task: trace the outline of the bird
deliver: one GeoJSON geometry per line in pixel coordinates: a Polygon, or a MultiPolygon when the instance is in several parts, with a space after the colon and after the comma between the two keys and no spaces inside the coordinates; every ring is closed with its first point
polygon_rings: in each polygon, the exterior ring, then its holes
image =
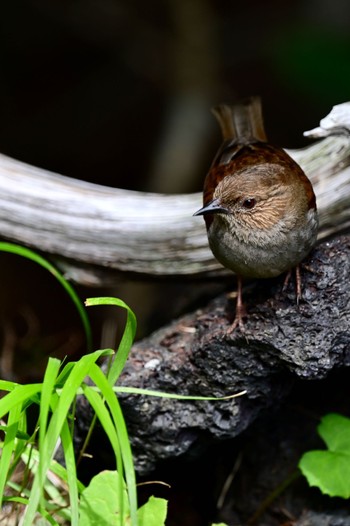
{"type": "Polygon", "coordinates": [[[268,142],[263,123],[261,97],[253,96],[231,105],[221,104],[212,110],[220,125],[223,137],[223,141],[204,180],[203,197],[203,206],[194,215],[204,217],[210,249],[217,260],[225,267],[233,271],[237,277],[237,297],[235,318],[227,332],[231,333],[237,328],[244,332],[244,319],[247,315],[242,298],[242,286],[243,278],[271,278],[287,272],[287,281],[293,268],[296,268],[297,303],[301,296],[301,280],[299,264],[310,252],[317,240],[318,222],[316,199],[311,182],[300,167],[283,149],[268,142]]]}

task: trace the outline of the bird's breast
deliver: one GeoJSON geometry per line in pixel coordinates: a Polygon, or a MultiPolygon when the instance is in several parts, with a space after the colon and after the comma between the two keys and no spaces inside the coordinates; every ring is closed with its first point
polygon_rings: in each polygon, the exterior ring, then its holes
{"type": "Polygon", "coordinates": [[[292,228],[286,228],[284,222],[277,223],[270,229],[249,228],[236,224],[225,216],[217,214],[208,228],[208,238],[210,247],[217,260],[225,267],[244,277],[259,278],[267,278],[277,276],[284,272],[289,270],[301,262],[310,251],[316,241],[318,224],[316,210],[310,210],[302,223],[292,228]]]}

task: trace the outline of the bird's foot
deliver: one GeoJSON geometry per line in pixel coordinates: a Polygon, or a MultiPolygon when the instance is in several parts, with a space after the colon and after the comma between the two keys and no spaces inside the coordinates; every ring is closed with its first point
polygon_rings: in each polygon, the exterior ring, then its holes
{"type": "MultiPolygon", "coordinates": [[[[301,274],[300,265],[295,266],[296,284],[296,300],[298,306],[302,296],[302,285],[301,274]]],[[[292,274],[292,270],[289,270],[287,274],[283,284],[282,291],[285,292],[289,284],[292,274]]]]}
{"type": "Polygon", "coordinates": [[[228,335],[233,333],[236,329],[239,329],[243,334],[245,333],[245,329],[243,320],[247,315],[246,310],[243,304],[239,305],[237,304],[235,317],[233,322],[229,328],[228,327],[227,333],[228,335]]]}

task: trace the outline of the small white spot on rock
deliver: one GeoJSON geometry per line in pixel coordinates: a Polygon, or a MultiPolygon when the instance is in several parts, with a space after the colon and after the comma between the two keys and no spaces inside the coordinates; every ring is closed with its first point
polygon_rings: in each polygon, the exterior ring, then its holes
{"type": "Polygon", "coordinates": [[[154,358],[145,363],[144,368],[147,369],[155,370],[159,368],[160,364],[160,360],[156,358],[154,358]]]}

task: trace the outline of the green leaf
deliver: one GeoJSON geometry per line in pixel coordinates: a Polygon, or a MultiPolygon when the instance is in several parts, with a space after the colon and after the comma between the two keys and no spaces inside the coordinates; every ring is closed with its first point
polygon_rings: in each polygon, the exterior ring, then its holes
{"type": "Polygon", "coordinates": [[[138,511],[139,526],[164,526],[167,514],[167,501],[164,499],[151,496],[146,504],[143,505],[138,511]]]}
{"type": "Polygon", "coordinates": [[[326,444],[330,451],[338,451],[350,455],[350,419],[338,414],[331,413],[322,418],[321,422],[318,427],[318,432],[319,434],[326,444]]]}
{"type": "Polygon", "coordinates": [[[303,455],[299,463],[299,468],[308,481],[309,485],[318,487],[322,493],[335,497],[350,498],[350,419],[337,414],[329,414],[322,418],[321,422],[318,427],[318,433],[328,446],[328,450],[317,450],[308,452],[303,455]]]}
{"type": "Polygon", "coordinates": [[[126,490],[123,493],[123,503],[120,502],[118,487],[119,481],[119,474],[115,471],[103,471],[94,477],[87,488],[82,493],[80,504],[80,515],[79,526],[115,526],[120,524],[120,508],[124,510],[122,521],[125,522],[128,516],[128,500],[126,490]]]}

